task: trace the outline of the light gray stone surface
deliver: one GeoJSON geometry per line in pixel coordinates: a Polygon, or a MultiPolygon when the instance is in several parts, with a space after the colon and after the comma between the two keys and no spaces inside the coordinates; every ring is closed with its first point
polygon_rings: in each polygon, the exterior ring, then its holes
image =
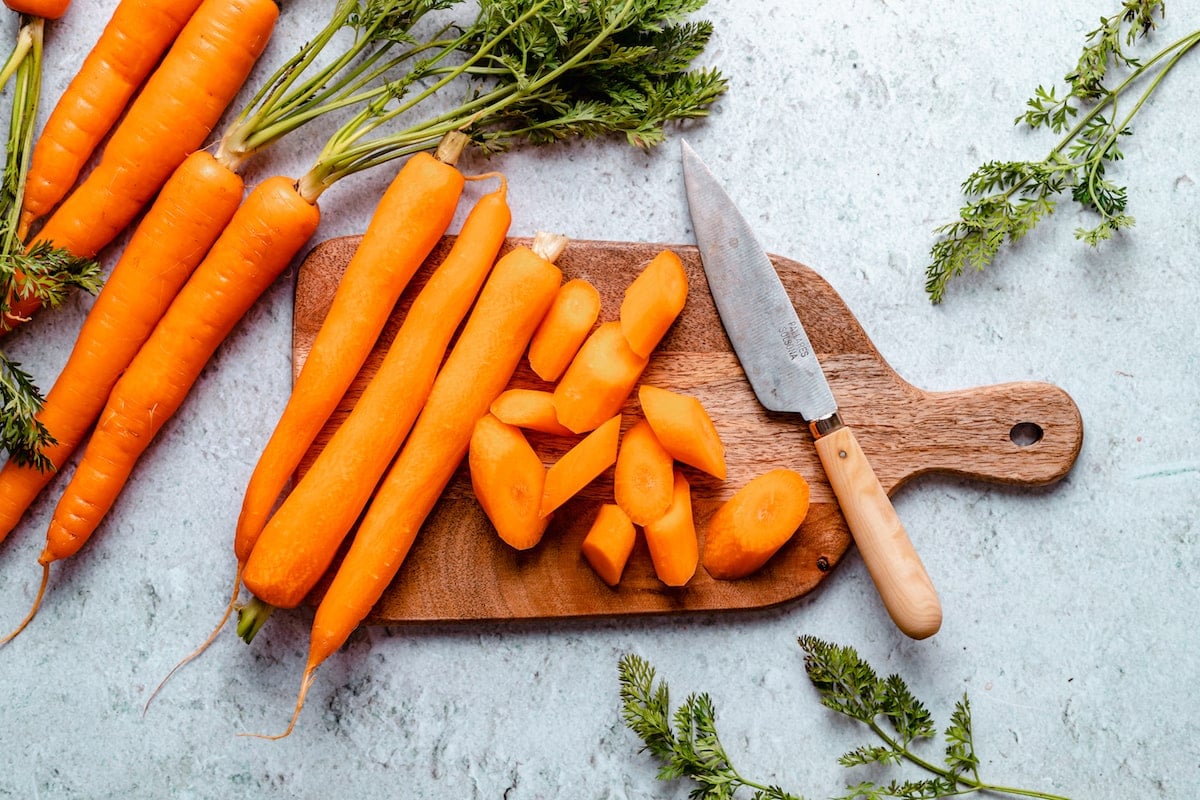
{"type": "MultiPolygon", "coordinates": [[[[1033,88],[1065,74],[1094,21],[1117,5],[1094,0],[935,4],[871,0],[829,4],[710,0],[717,33],[705,60],[727,72],[732,87],[709,120],[685,131],[754,222],[766,247],[816,268],[838,290],[894,370],[921,389],[952,389],[1020,379],[1049,380],[1071,393],[1085,418],[1086,440],[1074,471],[1055,487],[1030,491],[930,476],[899,490],[894,501],[943,596],[946,624],[931,641],[907,641],[886,619],[859,558],[852,552],[816,593],[767,612],[630,620],[361,630],[320,672],[295,735],[275,744],[237,736],[244,731],[277,731],[286,723],[303,664],[308,614],[278,614],[252,648],[227,635],[171,683],[145,717],[141,708],[160,677],[214,624],[232,578],[231,536],[245,481],[289,390],[290,301],[294,270],[273,286],[217,353],[182,410],[163,430],[100,532],[79,556],[55,568],[45,608],[21,637],[0,650],[0,798],[295,797],[544,799],[685,797],[689,786],[663,783],[618,714],[616,663],[628,651],[648,658],[677,693],[711,692],[726,744],[741,771],[812,798],[832,796],[861,778],[834,760],[867,736],[819,706],[804,674],[796,636],[807,633],[856,647],[883,672],[904,674],[942,724],[962,692],[970,693],[984,777],[1077,798],[1183,798],[1200,785],[1200,733],[1194,712],[1200,668],[1197,526],[1200,503],[1200,341],[1197,334],[1200,171],[1200,55],[1189,55],[1139,116],[1116,178],[1127,183],[1137,228],[1095,251],[1072,239],[1081,216],[1068,206],[986,272],[956,282],[945,305],[932,307],[921,290],[932,228],[957,212],[960,181],[985,158],[1042,157],[1052,142],[1011,126],[1033,88]]],[[[691,242],[675,134],[651,155],[608,141],[507,154],[497,163],[510,177],[516,236],[548,228],[582,239],[691,242]]],[[[0,550],[0,617],[6,630],[25,613],[37,584],[36,558],[55,497],[49,491],[0,550]]],[[[60,369],[89,301],[81,297],[4,342],[47,386],[60,369]]],[[[55,98],[114,0],[81,0],[49,31],[46,97],[55,98]]],[[[386,167],[329,191],[318,239],[361,232],[389,171],[386,167]]],[[[289,0],[257,81],[323,19],[328,2],[289,0]]],[[[299,137],[249,172],[249,180],[301,169],[322,137],[299,137]]],[[[1195,5],[1174,2],[1154,41],[1164,44],[1200,26],[1195,5]]]]}

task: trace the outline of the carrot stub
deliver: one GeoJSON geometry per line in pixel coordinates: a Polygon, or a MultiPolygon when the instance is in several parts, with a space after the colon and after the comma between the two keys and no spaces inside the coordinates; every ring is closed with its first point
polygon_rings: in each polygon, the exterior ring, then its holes
{"type": "Polygon", "coordinates": [[[452,336],[476,297],[503,243],[511,219],[504,186],[477,201],[449,253],[417,294],[377,370],[352,409],[296,486],[268,521],[247,557],[242,580],[258,599],[275,607],[296,607],[320,580],[403,442],[426,401],[452,336]]]}
{"type": "Polygon", "coordinates": [[[520,429],[502,422],[489,412],[475,423],[469,446],[468,461],[472,487],[478,501],[502,540],[517,550],[529,549],[541,541],[549,520],[539,513],[546,477],[546,468],[520,429]]]}
{"type": "Polygon", "coordinates": [[[643,527],[652,562],[657,576],[666,586],[683,587],[693,576],[699,561],[699,545],[693,515],[690,486],[684,474],[677,468],[674,475],[672,503],[665,514],[643,527]]]}
{"type": "Polygon", "coordinates": [[[641,418],[625,432],[620,445],[614,471],[614,492],[616,503],[636,525],[646,525],[664,514],[672,503],[673,495],[674,459],[661,444],[647,421],[641,418]]]}
{"type": "Polygon", "coordinates": [[[610,586],[617,586],[635,544],[636,530],[632,521],[617,504],[607,503],[601,506],[581,546],[581,553],[601,579],[610,586]]]}
{"type": "Polygon", "coordinates": [[[726,478],[727,471],[723,444],[710,416],[697,398],[644,383],[638,389],[639,402],[643,414],[659,440],[674,459],[699,469],[721,480],[726,478]]]}
{"type": "Polygon", "coordinates": [[[338,649],[369,614],[399,570],[426,519],[466,455],[475,424],[508,383],[562,281],[561,271],[552,263],[566,243],[562,237],[537,236],[532,247],[517,247],[499,259],[447,360],[438,375],[421,415],[367,510],[349,548],[316,610],[306,666],[295,708],[287,729],[280,736],[287,736],[294,727],[317,668],[338,649]]]}
{"type": "Polygon", "coordinates": [[[729,580],[745,577],[762,567],[794,534],[805,518],[809,507],[810,491],[807,481],[792,469],[777,468],[757,476],[740,489],[713,514],[706,529],[703,562],[706,571],[716,579],[729,580]]]}
{"type": "Polygon", "coordinates": [[[590,431],[619,412],[636,385],[648,362],[646,357],[640,356],[631,349],[617,320],[602,324],[592,331],[554,388],[554,400],[558,421],[575,434],[590,431]]]}
{"type": "Polygon", "coordinates": [[[540,514],[545,517],[551,514],[616,462],[620,434],[621,416],[616,415],[592,431],[573,446],[548,468],[541,503],[540,514]]]}
{"type": "Polygon", "coordinates": [[[648,263],[626,289],[619,312],[621,328],[631,349],[643,358],[649,356],[683,309],[688,293],[687,275],[678,256],[670,250],[664,250],[648,263]]]}
{"type": "Polygon", "coordinates": [[[582,278],[575,278],[564,283],[546,316],[535,333],[531,342],[528,356],[530,367],[543,381],[554,381],[558,379],[588,335],[599,316],[601,305],[599,292],[592,284],[582,278]]]}
{"type": "Polygon", "coordinates": [[[571,435],[570,431],[558,421],[552,393],[544,390],[517,388],[506,389],[492,404],[489,411],[501,421],[520,428],[555,435],[571,435]]]}

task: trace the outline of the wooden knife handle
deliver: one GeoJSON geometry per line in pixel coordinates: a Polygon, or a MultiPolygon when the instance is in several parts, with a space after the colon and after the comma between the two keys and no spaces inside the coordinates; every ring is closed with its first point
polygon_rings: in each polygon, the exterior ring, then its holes
{"type": "Polygon", "coordinates": [[[850,428],[842,426],[816,439],[815,446],[830,483],[855,542],[890,616],[902,632],[915,639],[924,639],[936,633],[942,622],[942,609],[937,593],[890,500],[850,428]]]}

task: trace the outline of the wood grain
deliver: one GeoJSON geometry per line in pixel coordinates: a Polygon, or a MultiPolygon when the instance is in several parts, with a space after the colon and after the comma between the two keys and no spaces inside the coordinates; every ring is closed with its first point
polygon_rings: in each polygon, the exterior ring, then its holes
{"type": "MultiPolygon", "coordinates": [[[[640,540],[618,588],[609,588],[584,563],[578,548],[598,505],[612,498],[611,470],[557,512],[543,541],[532,551],[516,552],[499,540],[472,495],[462,466],[428,521],[396,580],[375,609],[372,622],[534,619],[762,608],[801,597],[818,585],[840,561],[852,542],[802,419],[767,411],[757,402],[725,335],[709,293],[698,255],[693,246],[575,241],[558,261],[566,277],[584,277],[597,286],[603,299],[602,319],[614,319],[623,289],[644,264],[666,246],[679,254],[688,272],[691,290],[685,311],[652,358],[642,381],[697,396],[709,411],[726,444],[729,475],[724,483],[690,469],[698,528],[701,532],[716,506],[752,477],[773,466],[796,468],[812,485],[812,509],[796,536],[758,574],[736,581],[716,581],[701,570],[685,588],[671,589],[658,582],[640,540]]],[[[947,392],[926,392],[908,384],[891,369],[833,288],[809,268],[786,258],[771,256],[827,373],[844,420],[852,427],[888,493],[914,477],[934,471],[1013,485],[1044,485],[1059,480],[1071,469],[1082,444],[1082,421],[1073,400],[1057,386],[1038,382],[1019,382],[947,392]]],[[[321,243],[308,254],[297,275],[293,350],[295,371],[300,369],[358,237],[344,237],[321,243]]],[[[394,335],[409,299],[447,250],[452,237],[446,239],[409,286],[379,344],[314,450],[348,411],[394,335]]],[[[560,455],[574,440],[531,433],[530,439],[548,464],[560,455]]],[[[909,530],[918,550],[947,543],[952,531],[909,530]]],[[[512,385],[547,388],[523,363],[512,385]]],[[[637,415],[636,399],[630,399],[625,425],[637,415]]]]}

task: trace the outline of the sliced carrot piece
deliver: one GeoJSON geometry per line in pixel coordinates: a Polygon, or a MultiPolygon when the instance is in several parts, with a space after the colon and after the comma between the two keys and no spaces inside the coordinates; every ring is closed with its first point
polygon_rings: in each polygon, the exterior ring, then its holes
{"type": "Polygon", "coordinates": [[[491,405],[490,412],[503,422],[521,428],[556,435],[571,435],[570,431],[558,421],[553,396],[549,391],[534,389],[512,388],[504,391],[491,405]]]}
{"type": "Polygon", "coordinates": [[[683,309],[688,293],[687,275],[678,256],[670,250],[664,250],[647,264],[625,291],[619,313],[621,328],[632,350],[643,358],[649,356],[683,309]]]}
{"type": "Polygon", "coordinates": [[[469,445],[468,462],[472,486],[477,499],[502,540],[517,550],[529,549],[539,542],[547,527],[548,519],[539,514],[546,476],[546,468],[520,429],[502,422],[489,412],[476,422],[469,445]]]}
{"type": "Polygon", "coordinates": [[[670,506],[673,496],[674,460],[657,438],[648,422],[642,418],[625,432],[620,445],[614,471],[614,492],[616,503],[636,525],[645,525],[662,516],[670,506]]]}
{"type": "Polygon", "coordinates": [[[631,349],[621,331],[619,322],[614,321],[600,324],[588,337],[554,389],[554,401],[559,422],[574,433],[582,433],[593,429],[619,412],[631,393],[648,362],[647,358],[640,356],[631,349]]]}
{"type": "Polygon", "coordinates": [[[547,516],[576,494],[615,462],[617,454],[621,421],[619,414],[599,426],[582,439],[550,466],[547,472],[540,512],[542,516],[547,516]]]}
{"type": "Polygon", "coordinates": [[[581,546],[582,554],[601,579],[610,586],[617,585],[634,546],[636,537],[636,530],[632,521],[617,504],[607,503],[600,507],[593,523],[581,546]]]}
{"type": "Polygon", "coordinates": [[[563,284],[551,308],[535,333],[530,345],[528,356],[530,367],[544,381],[555,381],[560,377],[588,335],[599,316],[601,305],[600,295],[596,287],[583,278],[575,278],[563,284]]]}
{"type": "Polygon", "coordinates": [[[713,514],[706,529],[703,562],[706,571],[714,578],[726,580],[744,577],[759,569],[792,537],[807,515],[810,498],[809,483],[800,475],[791,469],[777,468],[757,476],[740,489],[713,514]]]}
{"type": "Polygon", "coordinates": [[[677,460],[701,470],[721,480],[725,480],[727,473],[723,443],[708,413],[699,400],[691,396],[650,385],[643,384],[638,390],[639,401],[643,414],[664,448],[677,460]]]}
{"type": "Polygon", "coordinates": [[[677,467],[673,481],[673,496],[671,505],[665,514],[643,528],[656,574],[661,581],[668,586],[679,587],[685,585],[693,576],[699,561],[699,546],[692,509],[690,486],[684,474],[677,467]]]}

